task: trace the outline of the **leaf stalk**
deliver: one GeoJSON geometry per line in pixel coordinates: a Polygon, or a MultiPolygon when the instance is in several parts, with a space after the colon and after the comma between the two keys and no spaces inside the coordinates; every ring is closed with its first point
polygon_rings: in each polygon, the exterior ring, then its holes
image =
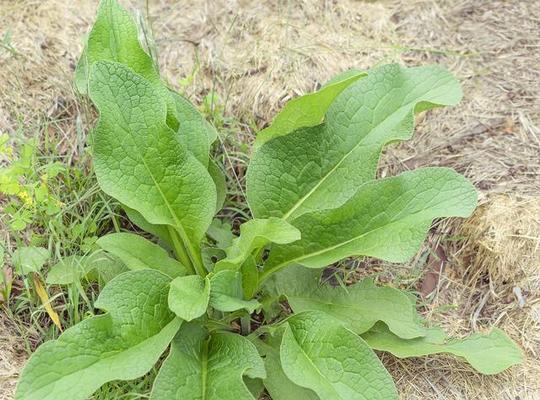
{"type": "Polygon", "coordinates": [[[169,226],[167,228],[172,240],[175,254],[179,261],[189,270],[190,274],[195,274],[196,272],[184,246],[180,239],[178,234],[173,228],[169,226]]]}

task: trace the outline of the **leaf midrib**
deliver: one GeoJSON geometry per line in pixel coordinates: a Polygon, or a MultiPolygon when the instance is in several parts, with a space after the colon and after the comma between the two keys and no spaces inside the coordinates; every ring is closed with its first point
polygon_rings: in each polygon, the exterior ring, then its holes
{"type": "MultiPolygon", "coordinates": [[[[415,105],[426,100],[415,100],[419,97],[423,97],[430,93],[433,88],[432,86],[426,91],[416,97],[416,99],[400,106],[396,111],[390,114],[378,123],[365,135],[360,139],[358,143],[335,164],[328,173],[326,173],[312,189],[305,195],[296,202],[282,218],[286,220],[289,219],[292,214],[324,183],[329,176],[331,176],[348,157],[357,150],[357,149],[372,132],[376,130],[394,115],[410,105],[415,105]]],[[[361,84],[366,81],[360,80],[361,84]]],[[[381,146],[385,144],[382,142],[381,146]]]]}
{"type": "MultiPolygon", "coordinates": [[[[155,178],[135,140],[131,129],[125,127],[121,125],[115,124],[121,129],[128,134],[132,143],[135,148],[140,159],[152,180],[164,202],[175,224],[175,228],[176,228],[182,241],[187,245],[191,253],[194,251],[193,245],[190,240],[181,222],[175,213],[169,201],[162,190],[160,185],[155,178]]],[[[123,121],[127,127],[131,126],[124,115],[121,111],[117,114],[120,114],[123,121]]],[[[170,130],[167,126],[161,126],[157,123],[157,128],[163,128],[170,130]]],[[[186,148],[186,156],[189,157],[189,155],[186,148]]],[[[148,128],[146,122],[144,127],[148,128]]],[[[101,116],[101,109],[100,114],[101,116]]]]}
{"type": "Polygon", "coordinates": [[[202,396],[201,400],[207,400],[207,388],[208,360],[209,342],[210,338],[204,340],[203,345],[201,361],[201,394],[202,396]]]}
{"type": "MultiPolygon", "coordinates": [[[[311,366],[313,367],[317,374],[321,377],[321,381],[329,382],[328,381],[326,377],[315,364],[313,361],[308,355],[298,341],[291,327],[289,325],[288,329],[289,329],[294,340],[301,352],[308,361],[311,366]]],[[[337,398],[342,399],[340,395],[333,386],[332,384],[327,385],[325,386],[330,386],[331,390],[337,397],[337,398]]],[[[314,390],[313,389],[308,387],[308,389],[314,390]]]]}
{"type": "MultiPolygon", "coordinates": [[[[187,248],[188,252],[188,257],[195,265],[196,249],[196,245],[195,247],[187,234],[186,230],[172,208],[172,207],[157,181],[155,178],[146,162],[145,158],[142,155],[142,153],[138,152],[145,167],[147,169],[150,176],[155,185],[156,186],[174,221],[176,230],[179,235],[181,240],[187,248]]],[[[138,151],[139,150],[134,139],[132,134],[130,132],[130,136],[138,151]]],[[[186,148],[185,150],[186,154],[187,159],[190,155],[186,148]]],[[[170,130],[167,126],[161,127],[170,130]]],[[[179,142],[178,144],[182,146],[179,142]]]]}
{"type": "MultiPolygon", "coordinates": [[[[60,381],[72,376],[80,373],[85,370],[90,368],[104,361],[115,357],[120,354],[131,351],[143,346],[144,344],[160,334],[171,324],[175,321],[176,317],[173,317],[168,323],[155,334],[147,337],[143,340],[139,342],[134,346],[125,348],[117,351],[110,352],[106,352],[107,356],[103,357],[100,357],[95,361],[79,369],[68,374],[63,375],[60,379],[48,383],[36,389],[32,392],[36,392],[52,385],[56,385],[60,381]]],[[[110,317],[110,314],[104,314],[96,317],[106,316],[106,315],[110,317]]]]}
{"type": "Polygon", "coordinates": [[[120,52],[118,46],[119,41],[119,37],[114,20],[113,14],[115,10],[112,1],[107,4],[109,7],[107,11],[108,24],[111,28],[113,36],[113,40],[109,42],[109,48],[111,52],[112,56],[115,61],[121,62],[119,59],[120,52]]]}
{"type": "Polygon", "coordinates": [[[262,276],[267,277],[272,273],[276,271],[289,264],[301,261],[305,259],[320,255],[325,253],[339,248],[373,233],[381,229],[400,223],[409,219],[426,210],[423,209],[416,212],[417,213],[412,213],[401,219],[395,220],[359,235],[345,241],[329,247],[326,247],[322,249],[308,254],[304,254],[293,259],[284,261],[276,266],[269,269],[267,273],[262,276]]]}

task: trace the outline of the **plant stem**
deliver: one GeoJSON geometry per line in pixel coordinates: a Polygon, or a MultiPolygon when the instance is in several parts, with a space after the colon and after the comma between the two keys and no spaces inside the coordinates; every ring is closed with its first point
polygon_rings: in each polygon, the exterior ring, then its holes
{"type": "Polygon", "coordinates": [[[199,275],[203,277],[207,275],[207,272],[203,264],[202,259],[200,252],[201,251],[193,251],[192,253],[193,257],[192,259],[195,269],[199,275]]]}
{"type": "Polygon", "coordinates": [[[284,267],[285,266],[278,266],[277,268],[275,267],[272,269],[264,270],[264,268],[259,276],[259,281],[258,283],[260,288],[265,281],[274,273],[278,271],[284,267]]]}
{"type": "Polygon", "coordinates": [[[208,359],[209,341],[211,339],[208,339],[203,342],[202,349],[202,354],[201,361],[202,365],[201,367],[202,375],[201,373],[202,380],[201,385],[205,392],[206,392],[207,379],[208,363],[208,359]]]}
{"type": "Polygon", "coordinates": [[[241,326],[241,330],[243,335],[246,336],[250,334],[251,328],[251,317],[248,313],[247,315],[242,316],[240,320],[241,326]]]}
{"type": "Polygon", "coordinates": [[[178,255],[180,261],[186,264],[192,274],[197,274],[204,277],[208,274],[203,264],[199,248],[194,247],[187,237],[186,233],[181,228],[176,230],[171,227],[168,227],[169,232],[173,240],[175,249],[182,249],[182,256],[178,255]]]}
{"type": "Polygon", "coordinates": [[[174,228],[170,226],[167,227],[170,236],[172,240],[175,253],[179,261],[188,269],[191,274],[195,274],[196,272],[194,268],[183,244],[174,228]]]}

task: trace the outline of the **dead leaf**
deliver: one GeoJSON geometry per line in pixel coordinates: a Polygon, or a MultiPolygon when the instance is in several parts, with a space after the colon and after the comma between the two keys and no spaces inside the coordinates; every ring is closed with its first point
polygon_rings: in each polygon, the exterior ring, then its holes
{"type": "Polygon", "coordinates": [[[424,298],[430,295],[437,287],[445,264],[448,260],[444,249],[439,242],[431,253],[428,259],[427,266],[427,272],[422,282],[420,293],[424,298]]]}
{"type": "Polygon", "coordinates": [[[41,282],[40,278],[37,274],[33,274],[33,281],[36,292],[42,303],[47,313],[55,325],[62,331],[62,328],[59,317],[55,310],[51,306],[49,297],[46,290],[41,282]]]}

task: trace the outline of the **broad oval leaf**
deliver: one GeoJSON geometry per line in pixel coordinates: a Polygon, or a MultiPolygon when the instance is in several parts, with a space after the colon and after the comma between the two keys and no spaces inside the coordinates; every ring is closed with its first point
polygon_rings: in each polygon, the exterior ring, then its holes
{"type": "Polygon", "coordinates": [[[201,316],[206,312],[210,298],[210,282],[208,278],[203,278],[197,275],[189,275],[191,276],[178,277],[171,282],[168,298],[169,308],[178,316],[186,321],[190,321],[201,316]]]}
{"type": "Polygon", "coordinates": [[[291,220],[307,212],[338,207],[350,198],[357,190],[360,185],[374,178],[381,149],[388,142],[409,139],[413,133],[414,113],[438,106],[456,104],[462,96],[459,84],[451,74],[439,67],[404,68],[397,65],[386,65],[370,71],[367,77],[352,84],[336,97],[327,111],[324,123],[312,127],[299,129],[289,134],[269,140],[255,153],[249,167],[247,177],[247,198],[255,218],[281,217],[291,220]]]}
{"type": "Polygon", "coordinates": [[[137,25],[128,11],[121,7],[116,0],[101,0],[95,23],[90,33],[76,70],[75,83],[79,92],[87,93],[89,77],[93,63],[100,61],[112,61],[122,64],[141,76],[148,81],[165,101],[167,105],[167,123],[173,130],[178,131],[179,139],[185,146],[203,165],[208,166],[210,145],[217,139],[217,133],[215,129],[197,110],[189,101],[179,94],[169,90],[161,78],[153,60],[144,50],[139,42],[137,25]]]}
{"type": "Polygon", "coordinates": [[[302,239],[292,244],[275,246],[271,252],[263,274],[263,278],[289,264],[299,264],[312,268],[320,268],[349,256],[370,256],[393,262],[406,262],[415,254],[424,239],[433,219],[443,217],[466,217],[475,209],[477,197],[475,189],[467,180],[453,170],[445,168],[423,168],[397,176],[373,181],[363,185],[347,203],[336,209],[307,214],[292,222],[302,233],[302,239]]]}
{"type": "Polygon", "coordinates": [[[398,358],[415,357],[439,353],[447,353],[464,358],[473,368],[483,374],[496,374],[501,372],[513,365],[523,362],[523,354],[517,345],[500,329],[494,328],[487,334],[475,333],[461,340],[455,339],[448,339],[442,330],[437,327],[429,329],[425,337],[408,340],[400,338],[394,334],[383,323],[378,323],[374,328],[362,336],[371,347],[377,350],[390,352],[398,358]]]}
{"type": "Polygon", "coordinates": [[[169,90],[162,80],[154,60],[146,53],[139,42],[137,25],[128,11],[119,5],[117,0],[101,0],[96,19],[87,40],[75,72],[75,86],[80,93],[85,94],[90,91],[89,86],[90,74],[94,63],[100,61],[113,61],[121,64],[138,74],[148,81],[167,103],[167,124],[176,131],[179,126],[177,112],[174,99],[170,94],[169,90]]]}
{"type": "Polygon", "coordinates": [[[244,300],[244,294],[242,282],[242,276],[238,271],[228,270],[223,270],[211,276],[210,281],[210,305],[219,311],[228,312],[244,309],[251,313],[261,305],[254,299],[248,300],[244,300]]]}
{"type": "Polygon", "coordinates": [[[141,229],[157,237],[171,248],[173,247],[173,241],[168,230],[167,225],[158,225],[152,224],[145,220],[143,216],[137,211],[124,205],[122,206],[127,216],[131,221],[133,223],[141,229]]]}
{"type": "Polygon", "coordinates": [[[216,209],[217,213],[223,206],[226,199],[227,193],[227,187],[226,178],[225,174],[215,160],[210,159],[208,165],[208,171],[216,187],[217,196],[216,209]]]}
{"type": "Polygon", "coordinates": [[[321,311],[341,321],[344,325],[357,334],[365,333],[379,321],[385,322],[390,328],[393,333],[400,337],[410,339],[426,335],[426,330],[417,314],[413,298],[408,294],[400,290],[387,286],[383,287],[375,285],[372,278],[366,278],[359,282],[345,287],[340,286],[334,287],[320,281],[320,272],[299,266],[291,266],[274,275],[270,284],[275,295],[284,295],[295,314],[307,311],[321,311]]]}
{"type": "Polygon", "coordinates": [[[119,275],[128,271],[127,267],[121,261],[111,254],[100,250],[83,257],[86,265],[85,269],[87,273],[84,277],[87,281],[94,282],[98,282],[101,287],[105,286],[106,284],[119,275]]]}
{"type": "Polygon", "coordinates": [[[166,124],[166,102],[147,81],[124,66],[115,62],[100,61],[93,64],[90,82],[90,97],[100,112],[100,119],[93,136],[94,165],[98,182],[104,191],[140,213],[151,224],[175,226],[184,241],[191,240],[197,247],[213,217],[216,204],[216,190],[213,182],[205,167],[181,144],[177,136],[166,124]]]}
{"type": "Polygon", "coordinates": [[[144,51],[139,42],[137,26],[130,13],[120,6],[116,0],[101,0],[95,22],[89,35],[84,49],[76,69],[75,82],[77,89],[82,93],[86,93],[90,68],[94,62],[102,60],[115,61],[125,65],[154,84],[161,84],[159,75],[150,56],[144,51]]]}
{"type": "Polygon", "coordinates": [[[253,344],[245,338],[236,334],[224,332],[215,332],[210,335],[200,326],[193,324],[185,324],[176,337],[172,344],[170,352],[155,380],[150,400],[256,400],[246,386],[242,378],[246,376],[252,378],[265,378],[265,371],[263,362],[253,344]]]}
{"type": "Polygon", "coordinates": [[[258,133],[254,144],[255,150],[271,139],[276,137],[283,136],[299,128],[313,126],[317,125],[321,123],[328,108],[338,95],[349,86],[358,80],[366,76],[368,74],[358,71],[350,71],[345,75],[338,75],[335,80],[329,82],[317,92],[307,94],[293,99],[287,102],[279,114],[275,117],[270,126],[264,129],[258,133]]]}
{"type": "Polygon", "coordinates": [[[138,235],[124,232],[125,233],[115,233],[106,235],[98,239],[96,243],[104,250],[116,256],[131,270],[146,269],[155,269],[173,278],[185,275],[186,271],[185,267],[179,262],[168,255],[167,251],[158,245],[138,235]]]}
{"type": "Polygon", "coordinates": [[[242,285],[244,294],[244,298],[249,299],[253,298],[259,288],[259,271],[254,257],[250,255],[242,265],[240,271],[242,278],[242,285]]]}
{"type": "Polygon", "coordinates": [[[384,400],[399,399],[392,379],[376,355],[361,338],[343,326],[337,321],[319,312],[305,312],[294,316],[287,320],[287,326],[283,335],[280,351],[281,364],[284,372],[289,379],[298,385],[313,390],[322,400],[384,400]]]}
{"type": "Polygon", "coordinates": [[[47,274],[46,283],[49,284],[66,285],[75,283],[80,281],[83,277],[87,275],[92,266],[92,265],[87,262],[88,257],[73,255],[64,258],[50,268],[47,274]]]}
{"type": "Polygon", "coordinates": [[[141,376],[148,372],[169,344],[178,330],[181,323],[167,307],[167,296],[170,279],[158,271],[148,270],[126,272],[113,279],[102,291],[95,305],[108,313],[87,319],[67,330],[56,340],[47,342],[40,346],[28,362],[19,381],[15,398],[19,400],[83,400],[87,398],[104,383],[118,379],[131,380],[141,376]]]}
{"type": "Polygon", "coordinates": [[[232,227],[230,223],[216,218],[212,222],[207,232],[207,236],[214,241],[218,249],[223,249],[227,248],[231,246],[235,237],[232,231],[232,227]]]}
{"type": "Polygon", "coordinates": [[[263,356],[267,375],[263,382],[265,387],[273,400],[320,400],[320,398],[310,389],[299,386],[291,381],[284,373],[281,365],[280,354],[281,335],[277,334],[268,336],[266,341],[257,340],[255,344],[260,354],[263,356]]]}
{"type": "MultiPolygon", "coordinates": [[[[156,225],[152,224],[146,220],[144,218],[139,212],[125,205],[122,206],[122,207],[131,221],[141,229],[157,237],[164,242],[170,247],[173,248],[173,240],[169,231],[166,225],[156,225]]],[[[217,196],[216,201],[216,213],[223,207],[227,194],[227,185],[224,173],[214,160],[210,159],[208,162],[208,172],[216,187],[216,192],[217,196]]]]}
{"type": "Polygon", "coordinates": [[[181,95],[171,91],[170,94],[173,97],[176,109],[176,113],[179,124],[178,132],[180,140],[185,147],[190,150],[195,157],[205,166],[209,167],[209,154],[210,146],[217,137],[217,133],[215,129],[199,112],[194,105],[181,95]]]}
{"type": "Polygon", "coordinates": [[[13,251],[12,260],[13,266],[18,274],[26,275],[32,272],[40,272],[50,256],[49,252],[46,248],[31,246],[21,247],[13,251]]]}
{"type": "Polygon", "coordinates": [[[282,219],[273,217],[268,219],[253,219],[246,222],[240,226],[240,236],[234,239],[232,245],[226,249],[227,257],[216,264],[215,270],[218,271],[226,269],[238,269],[253,251],[257,250],[271,243],[284,244],[294,242],[300,239],[300,233],[297,228],[282,219]]]}

